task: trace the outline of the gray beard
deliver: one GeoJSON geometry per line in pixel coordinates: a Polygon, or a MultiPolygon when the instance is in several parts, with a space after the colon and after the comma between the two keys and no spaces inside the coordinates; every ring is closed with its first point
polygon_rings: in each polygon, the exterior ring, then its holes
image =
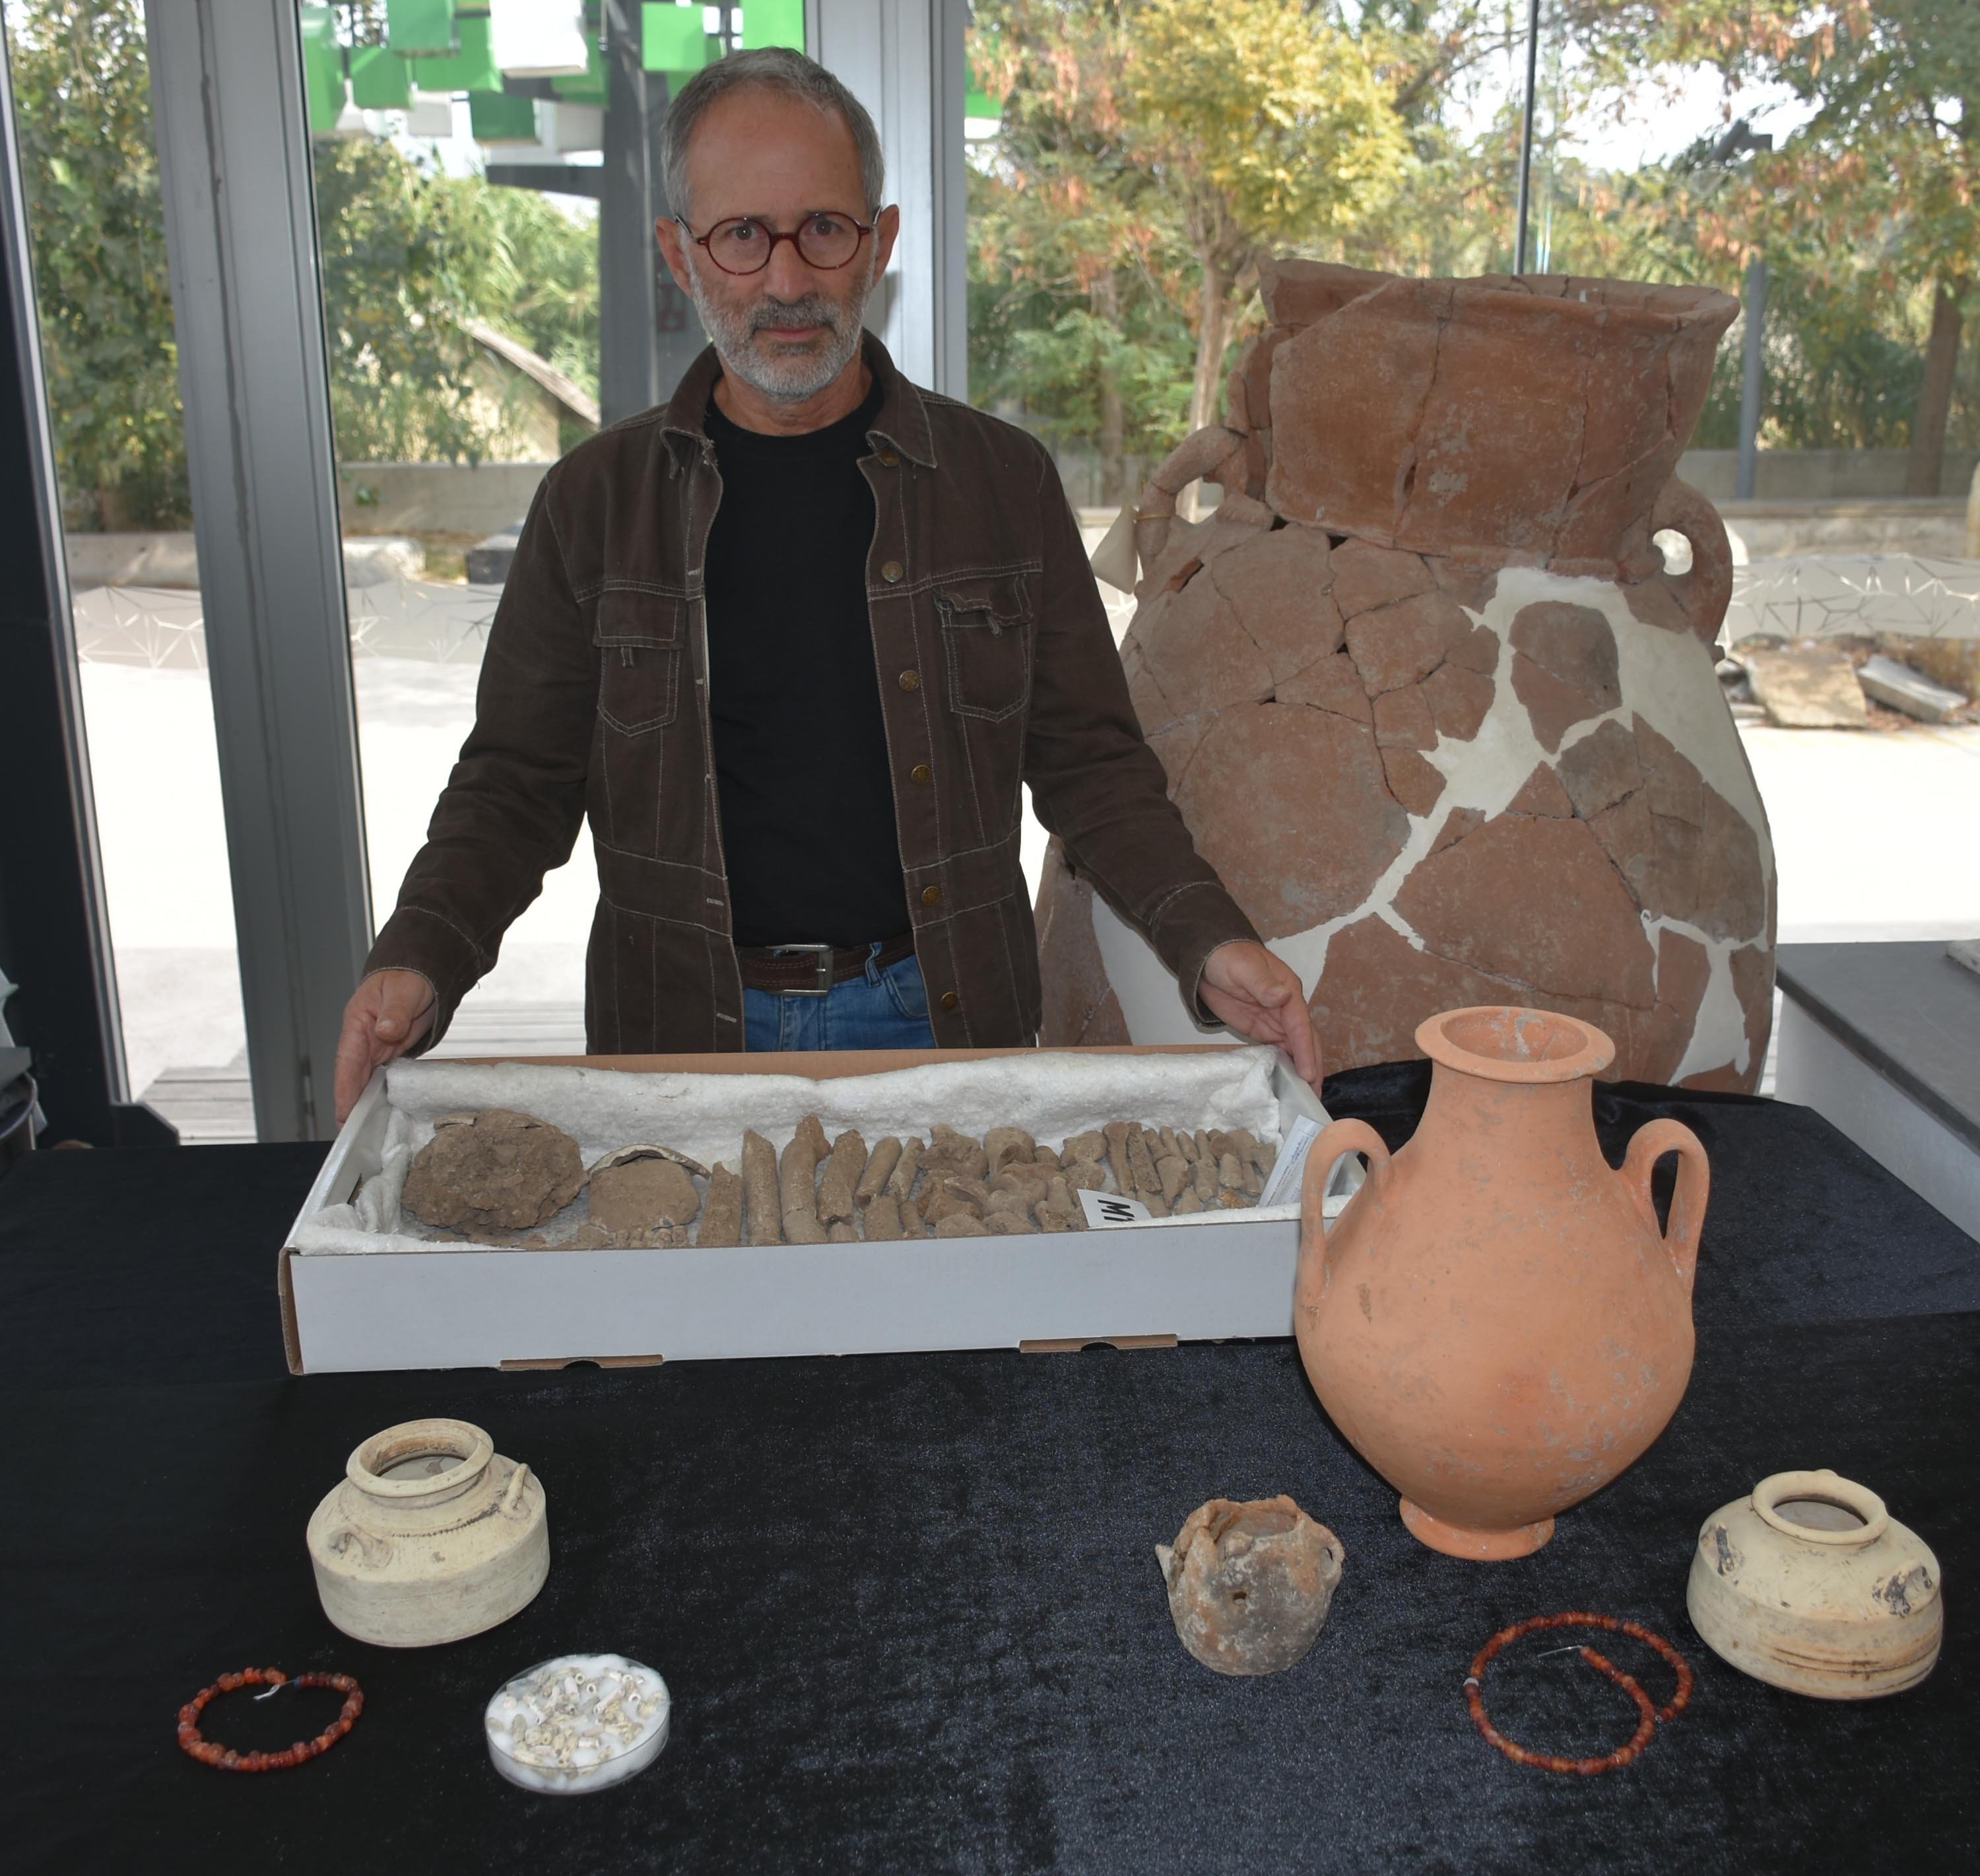
{"type": "Polygon", "coordinates": [[[844,306],[812,292],[792,303],[765,298],[744,309],[733,310],[713,304],[702,291],[699,281],[692,272],[693,304],[719,355],[724,368],[774,403],[795,405],[806,402],[830,387],[859,350],[864,311],[873,285],[869,259],[866,280],[855,299],[844,306]],[[759,348],[757,335],[769,326],[815,325],[827,327],[829,337],[802,350],[782,347],[782,357],[759,348]]]}

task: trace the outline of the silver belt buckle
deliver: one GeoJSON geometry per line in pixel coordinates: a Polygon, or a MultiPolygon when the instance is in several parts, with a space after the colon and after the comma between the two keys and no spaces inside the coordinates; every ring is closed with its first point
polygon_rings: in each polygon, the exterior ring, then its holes
{"type": "Polygon", "coordinates": [[[817,979],[814,987],[784,991],[779,994],[809,997],[828,996],[834,987],[832,978],[835,947],[830,945],[813,944],[780,945],[772,948],[775,954],[811,953],[817,955],[817,979]]]}

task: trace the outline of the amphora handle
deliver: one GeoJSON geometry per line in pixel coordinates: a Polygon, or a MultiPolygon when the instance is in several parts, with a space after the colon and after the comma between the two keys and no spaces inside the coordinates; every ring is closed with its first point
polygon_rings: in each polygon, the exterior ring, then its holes
{"type": "Polygon", "coordinates": [[[1647,1123],[1632,1137],[1620,1174],[1638,1208],[1654,1230],[1657,1218],[1649,1188],[1653,1167],[1663,1155],[1675,1151],[1680,1156],[1676,1183],[1663,1242],[1688,1297],[1693,1289],[1699,1239],[1708,1201],[1710,1181],[1709,1160],[1703,1146],[1690,1129],[1673,1119],[1659,1119],[1647,1123]]]}
{"type": "Polygon", "coordinates": [[[1315,1140],[1307,1154],[1302,1182],[1302,1237],[1299,1287],[1304,1296],[1310,1277],[1317,1287],[1325,1268],[1326,1247],[1323,1200],[1335,1165],[1348,1153],[1358,1152],[1367,1156],[1371,1182],[1388,1164],[1391,1154],[1380,1135],[1367,1124],[1355,1118],[1333,1121],[1315,1140]]]}

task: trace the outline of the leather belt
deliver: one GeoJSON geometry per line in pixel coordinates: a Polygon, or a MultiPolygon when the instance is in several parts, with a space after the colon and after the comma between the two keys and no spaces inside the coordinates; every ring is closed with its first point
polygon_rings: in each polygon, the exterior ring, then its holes
{"type": "Polygon", "coordinates": [[[915,946],[912,931],[885,941],[875,957],[869,945],[841,949],[823,945],[798,945],[736,948],[736,953],[745,988],[780,994],[823,996],[837,984],[863,975],[870,957],[875,968],[883,969],[914,955],[915,946]]]}

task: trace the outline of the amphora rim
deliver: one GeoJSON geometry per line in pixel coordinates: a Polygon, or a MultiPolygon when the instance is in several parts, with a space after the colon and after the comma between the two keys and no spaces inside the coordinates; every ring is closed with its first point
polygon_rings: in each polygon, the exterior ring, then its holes
{"type": "Polygon", "coordinates": [[[1514,1085],[1551,1085],[1585,1079],[1600,1074],[1614,1061],[1616,1046],[1607,1034],[1593,1024],[1556,1012],[1519,1006],[1470,1006],[1441,1013],[1420,1023],[1414,1034],[1418,1046],[1435,1064],[1482,1079],[1514,1085]]]}

